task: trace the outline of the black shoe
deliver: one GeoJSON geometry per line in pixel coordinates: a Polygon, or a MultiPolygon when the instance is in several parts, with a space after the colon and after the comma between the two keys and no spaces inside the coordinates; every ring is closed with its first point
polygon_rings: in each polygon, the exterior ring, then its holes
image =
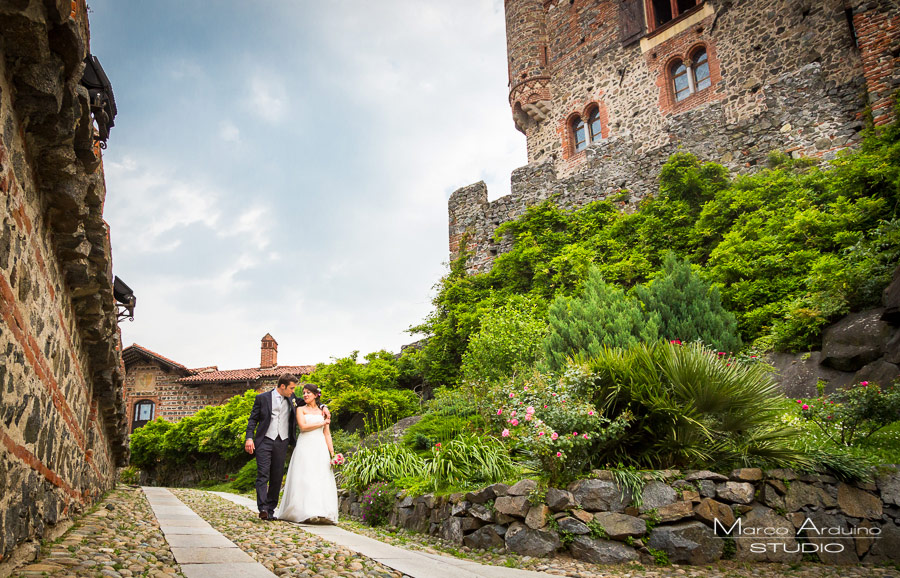
{"type": "Polygon", "coordinates": [[[260,513],[259,511],[258,517],[262,520],[269,520],[269,516],[268,512],[262,511],[260,513]]]}
{"type": "Polygon", "coordinates": [[[279,519],[275,516],[274,512],[268,512],[268,517],[266,518],[270,521],[276,521],[279,519]]]}

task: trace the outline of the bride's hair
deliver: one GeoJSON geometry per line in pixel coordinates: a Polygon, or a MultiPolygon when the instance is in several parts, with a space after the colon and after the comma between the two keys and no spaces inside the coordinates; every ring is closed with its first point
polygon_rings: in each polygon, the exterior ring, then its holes
{"type": "Polygon", "coordinates": [[[321,391],[315,384],[309,383],[304,383],[302,387],[305,390],[309,391],[315,395],[315,402],[317,407],[321,407],[320,399],[321,395],[321,391]]]}

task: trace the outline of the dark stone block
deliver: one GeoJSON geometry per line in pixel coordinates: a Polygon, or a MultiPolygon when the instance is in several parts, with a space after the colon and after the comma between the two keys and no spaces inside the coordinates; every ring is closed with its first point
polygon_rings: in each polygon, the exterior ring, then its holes
{"type": "Polygon", "coordinates": [[[891,325],[881,320],[883,310],[878,309],[848,315],[827,329],[823,338],[822,364],[843,371],[857,371],[883,355],[885,346],[892,335],[891,325]]]}

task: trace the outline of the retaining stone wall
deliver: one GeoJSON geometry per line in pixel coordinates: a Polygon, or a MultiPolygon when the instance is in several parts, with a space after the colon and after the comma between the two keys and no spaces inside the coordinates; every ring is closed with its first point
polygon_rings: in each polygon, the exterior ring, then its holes
{"type": "MultiPolygon", "coordinates": [[[[446,496],[398,496],[390,522],[394,526],[438,536],[450,542],[480,549],[496,548],[530,556],[552,556],[565,551],[576,559],[594,563],[654,562],[652,550],[662,550],[672,563],[702,565],[727,557],[754,562],[799,562],[805,554],[816,554],[821,562],[832,564],[900,562],[900,474],[895,466],[883,468],[873,483],[844,483],[827,475],[801,476],[790,470],[737,469],[726,475],[705,471],[683,473],[676,470],[656,472],[661,479],[644,482],[641,507],[635,507],[630,492],[616,482],[612,472],[596,470],[592,479],[580,480],[563,489],[551,488],[535,500],[537,483],[525,479],[512,486],[495,484],[477,491],[446,496]]],[[[357,518],[360,511],[359,495],[342,490],[340,498],[341,513],[357,518]]]]}

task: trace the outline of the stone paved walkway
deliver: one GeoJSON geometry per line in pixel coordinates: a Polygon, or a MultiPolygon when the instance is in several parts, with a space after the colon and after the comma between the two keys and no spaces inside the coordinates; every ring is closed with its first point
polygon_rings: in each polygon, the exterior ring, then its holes
{"type": "MultiPolygon", "coordinates": [[[[473,561],[427,553],[418,552],[396,547],[368,537],[353,533],[335,526],[322,525],[294,524],[305,531],[352,550],[414,578],[521,578],[547,576],[542,573],[504,567],[484,565],[473,561]]],[[[256,501],[241,496],[219,492],[212,493],[256,512],[256,501]]],[[[278,522],[284,524],[288,522],[278,522]]]]}

